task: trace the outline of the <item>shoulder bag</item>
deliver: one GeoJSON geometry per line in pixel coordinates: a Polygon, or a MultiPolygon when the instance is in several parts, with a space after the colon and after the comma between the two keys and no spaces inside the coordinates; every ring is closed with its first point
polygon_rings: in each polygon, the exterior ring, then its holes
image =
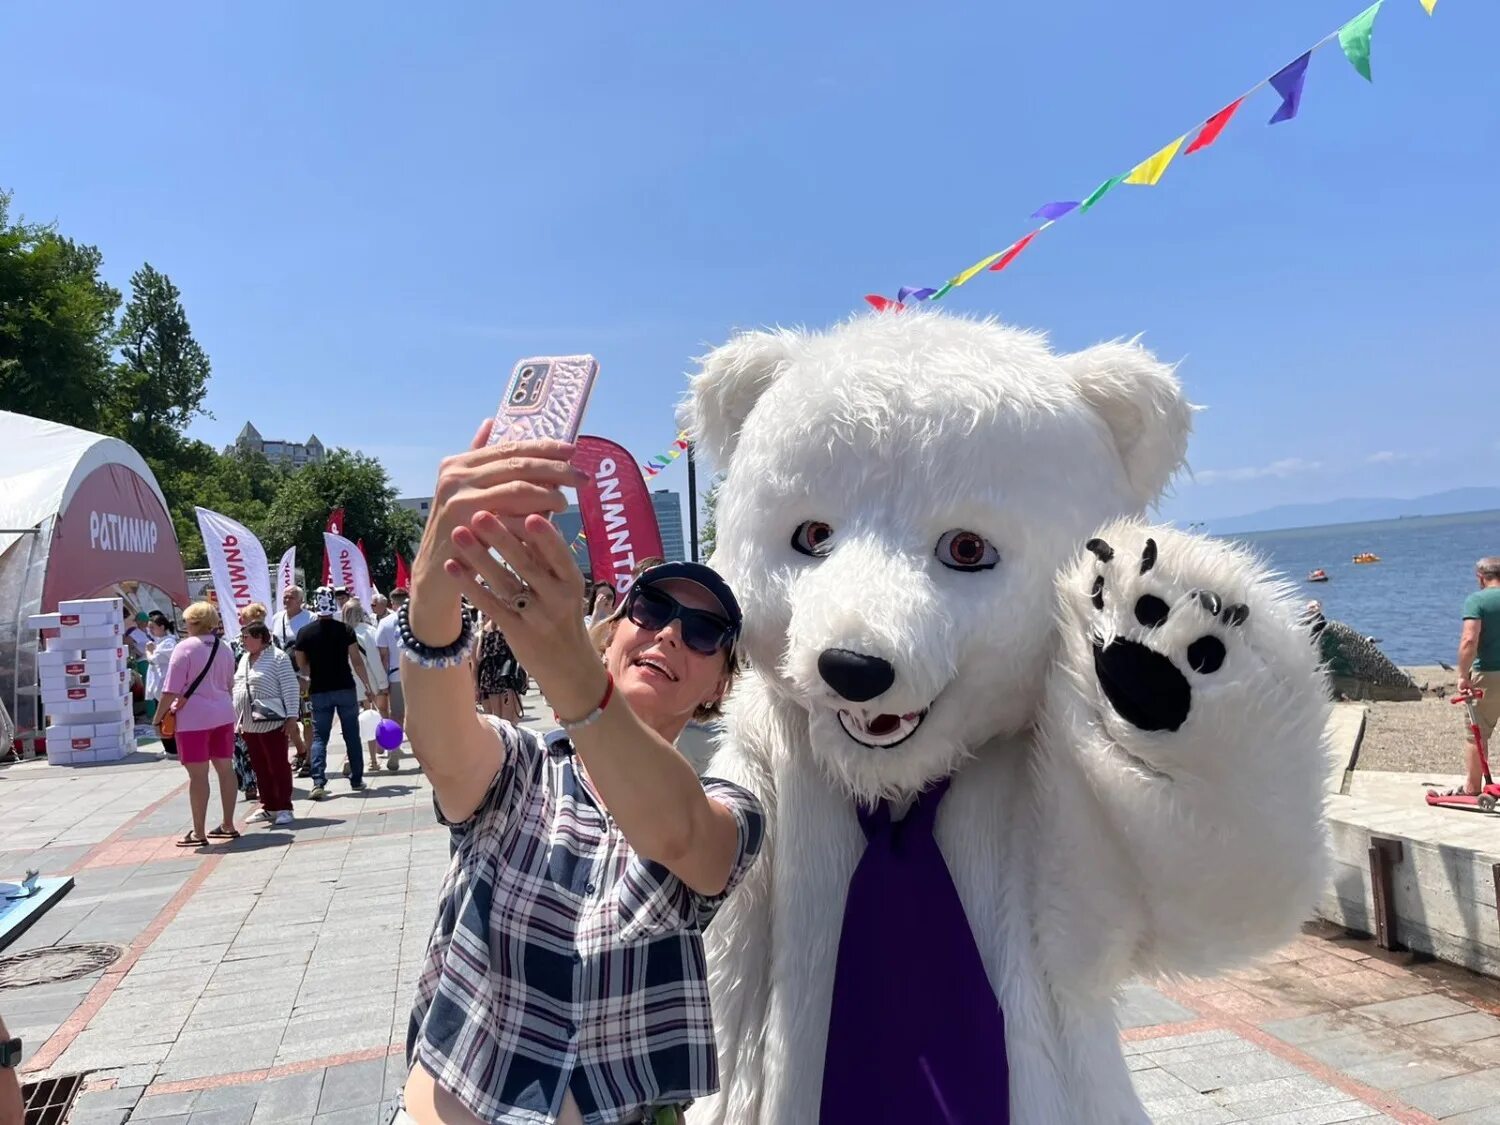
{"type": "MultiPolygon", "coordinates": [[[[251,676],[253,664],[247,660],[246,665],[245,685],[250,707],[250,720],[257,723],[270,722],[285,723],[289,717],[281,712],[278,699],[275,705],[257,700],[253,687],[251,676]]],[[[279,650],[267,649],[262,652],[272,652],[280,656],[279,650]]],[[[274,661],[275,655],[268,658],[274,661]]]]}

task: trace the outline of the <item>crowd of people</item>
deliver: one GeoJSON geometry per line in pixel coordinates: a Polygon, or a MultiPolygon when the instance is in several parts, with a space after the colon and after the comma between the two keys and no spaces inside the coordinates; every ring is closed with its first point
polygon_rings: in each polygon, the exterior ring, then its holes
{"type": "MultiPolygon", "coordinates": [[[[399,770],[402,748],[381,749],[360,719],[366,711],[403,725],[405,716],[397,621],[409,594],[403,589],[373,596],[370,612],[343,587],[318,587],[309,605],[300,586],[284,590],[281,609],[272,614],[259,602],[239,610],[240,639],[226,642],[216,601],[195,602],[183,614],[185,636],[179,637],[171,618],[158,611],[133,616],[126,637],[139,658],[146,721],[156,725],[166,756],[176,758],[189,773],[193,826],[179,842],[184,846],[204,846],[210,840],[235,838],[234,810],[239,794],[259,805],[248,820],[283,827],[293,825],[293,777],[309,780],[314,801],[329,796],[327,748],[336,719],[349,752],[342,769],[352,792],[364,790],[364,770],[399,770]],[[206,827],[210,777],[217,777],[223,815],[218,825],[206,827]]],[[[519,725],[530,680],[496,619],[468,604],[476,628],[467,661],[477,711],[519,725]]],[[[584,624],[608,621],[617,607],[614,587],[599,583],[584,597],[584,624]]],[[[665,560],[652,557],[635,567],[636,576],[665,560]]]]}

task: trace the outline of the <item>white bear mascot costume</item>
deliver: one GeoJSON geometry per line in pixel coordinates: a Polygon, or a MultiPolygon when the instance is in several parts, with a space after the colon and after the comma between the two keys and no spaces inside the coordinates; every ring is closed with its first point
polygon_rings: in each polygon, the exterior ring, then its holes
{"type": "Polygon", "coordinates": [[[744,606],[747,671],[728,706],[724,741],[708,771],[752,788],[768,809],[768,848],[707,933],[722,1090],[690,1111],[694,1125],[1084,1124],[1146,1121],[1122,1059],[1113,1009],[1116,988],[1134,975],[1211,974],[1278,946],[1308,917],[1323,875],[1322,744],[1327,705],[1314,650],[1286,589],[1243,550],[1139,520],[1183,462],[1192,410],[1171,370],[1133,342],[1056,355],[1038,334],[924,309],[860,316],[825,333],[748,332],[709,354],[692,383],[687,418],[696,441],[723,471],[714,559],[744,606]]]}

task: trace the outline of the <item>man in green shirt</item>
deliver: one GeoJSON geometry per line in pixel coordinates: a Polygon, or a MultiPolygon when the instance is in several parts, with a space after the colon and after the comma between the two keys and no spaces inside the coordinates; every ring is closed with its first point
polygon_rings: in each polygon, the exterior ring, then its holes
{"type": "MultiPolygon", "coordinates": [[[[1475,713],[1487,744],[1500,716],[1500,556],[1490,556],[1476,562],[1476,576],[1480,589],[1466,598],[1463,608],[1463,624],[1457,664],[1460,692],[1478,689],[1484,694],[1475,704],[1475,713]]],[[[1467,774],[1463,792],[1473,794],[1480,792],[1483,783],[1482,770],[1477,746],[1471,742],[1467,752],[1467,774]]]]}

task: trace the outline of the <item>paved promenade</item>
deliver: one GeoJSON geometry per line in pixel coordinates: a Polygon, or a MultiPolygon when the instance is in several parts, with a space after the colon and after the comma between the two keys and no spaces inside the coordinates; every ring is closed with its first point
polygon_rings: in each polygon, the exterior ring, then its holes
{"type": "MultiPolygon", "coordinates": [[[[1,956],[58,944],[107,941],[126,950],[110,967],[73,981],[0,990],[0,1011],[26,1043],[25,1078],[88,1072],[71,1120],[77,1125],[144,1121],[193,1125],[275,1122],[380,1123],[402,1082],[406,1014],[447,857],[447,836],[432,817],[430,791],[409,757],[399,772],[374,775],[360,795],[335,776],[326,802],[309,802],[301,781],[292,830],[250,828],[242,839],[195,853],[172,846],[188,822],[184,773],[176,764],[143,754],[136,762],[85,769],[26,764],[0,770],[0,875],[16,878],[27,864],[75,876],[77,887],[1,956]]],[[[1155,1121],[1175,1125],[1240,1122],[1312,1125],[1340,1122],[1500,1122],[1500,984],[1443,965],[1411,963],[1327,928],[1314,928],[1262,965],[1220,980],[1132,986],[1121,1000],[1122,1037],[1142,1095],[1155,1121]]],[[[546,714],[535,697],[529,713],[546,714]]]]}

